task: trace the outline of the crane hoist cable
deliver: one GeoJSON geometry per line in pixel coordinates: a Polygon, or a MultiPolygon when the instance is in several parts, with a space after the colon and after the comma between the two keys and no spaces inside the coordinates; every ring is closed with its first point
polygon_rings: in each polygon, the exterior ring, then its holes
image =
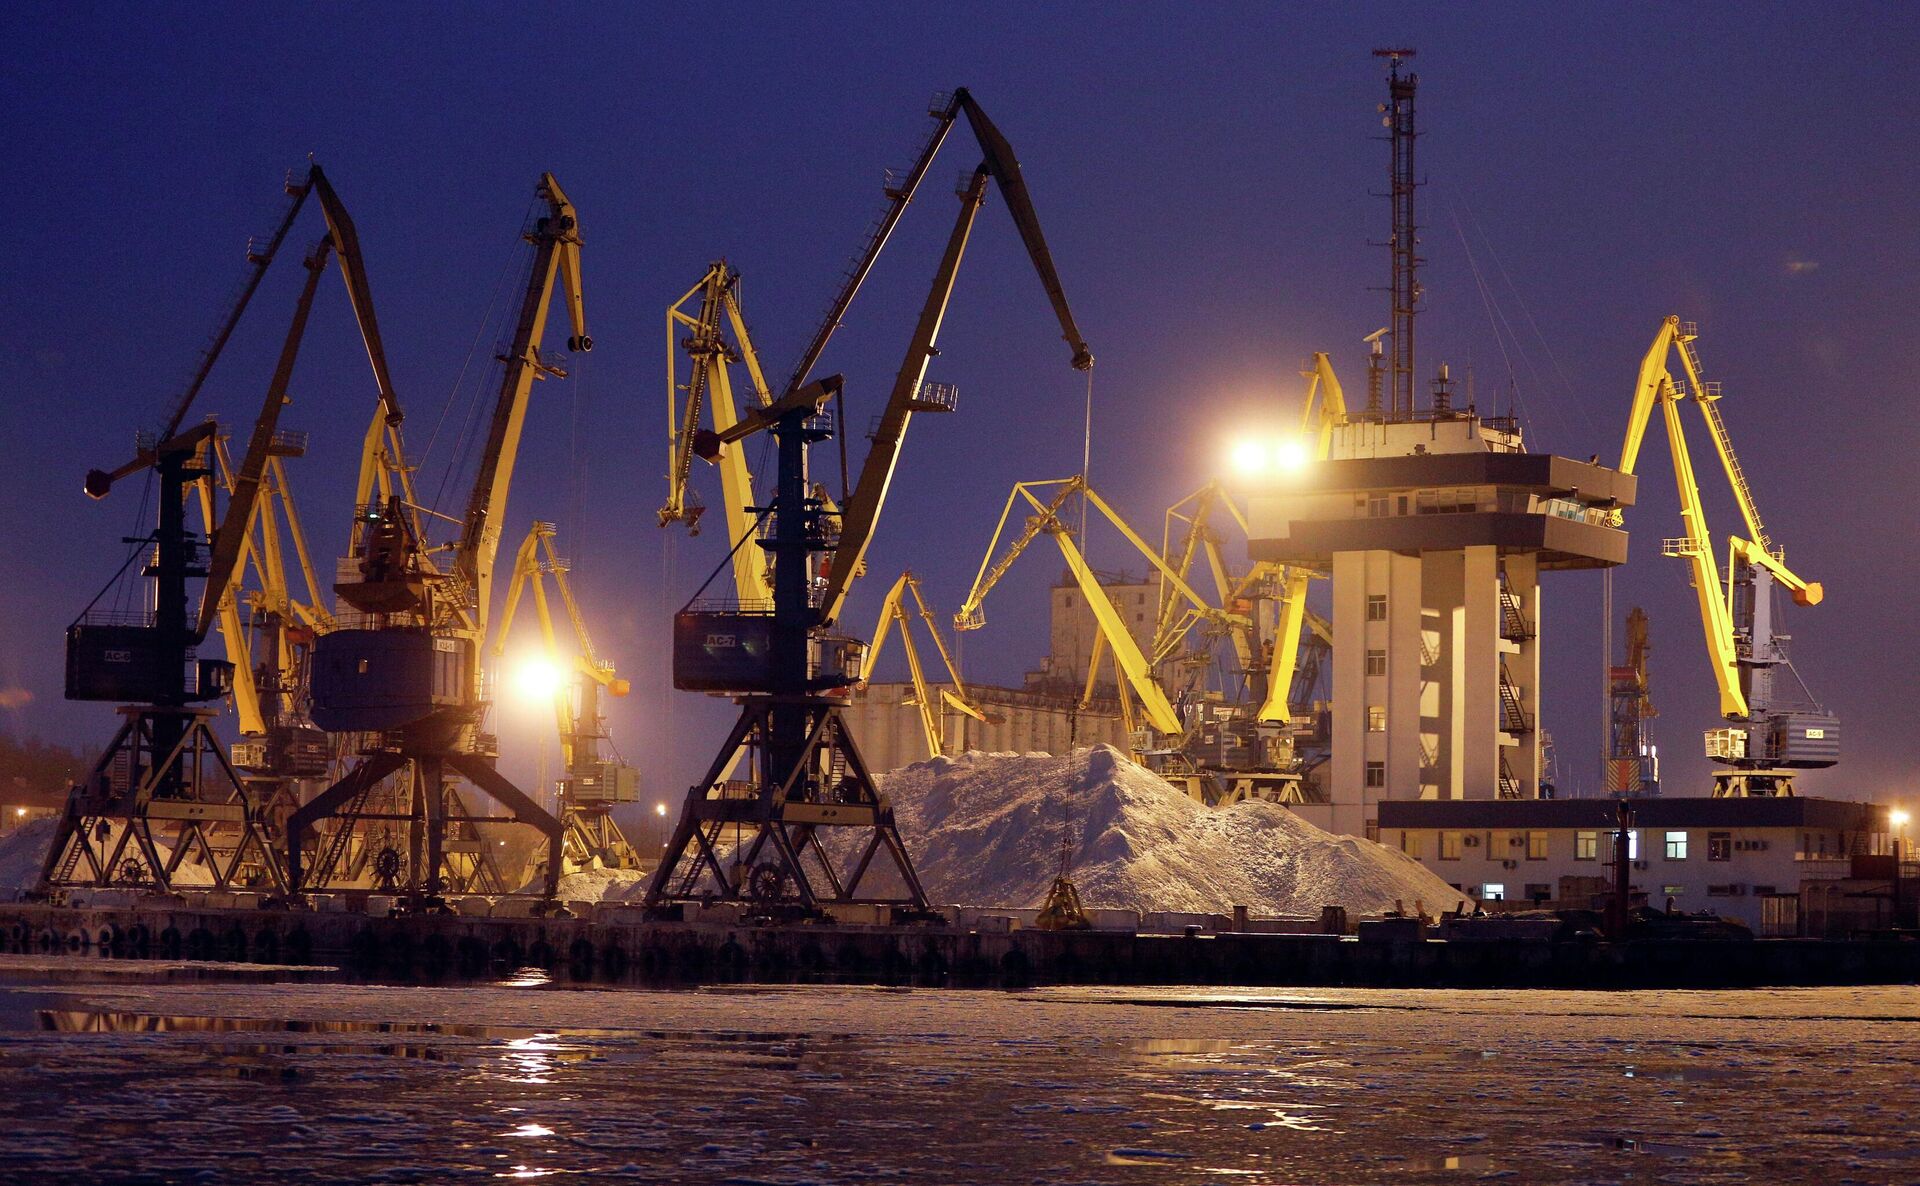
{"type": "MultiPolygon", "coordinates": [[[[479,345],[494,325],[495,312],[507,281],[514,271],[514,264],[524,256],[524,248],[517,244],[515,249],[503,253],[503,258],[490,289],[486,308],[478,322],[459,371],[444,400],[426,444],[417,457],[416,466],[423,468],[432,457],[449,412],[459,397],[479,345]]],[[[438,506],[448,478],[444,477],[433,502],[438,506]]],[[[469,409],[479,398],[480,392],[478,388],[468,402],[469,409]]],[[[454,447],[457,453],[462,447],[462,438],[456,438],[454,447]]],[[[533,205],[528,203],[526,219],[530,221],[533,205]]],[[[447,469],[456,468],[450,461],[447,469]]]]}

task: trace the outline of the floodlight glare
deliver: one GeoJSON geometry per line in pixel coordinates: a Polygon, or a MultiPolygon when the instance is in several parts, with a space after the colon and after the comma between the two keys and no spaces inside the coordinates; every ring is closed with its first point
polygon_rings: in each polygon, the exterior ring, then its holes
{"type": "Polygon", "coordinates": [[[1243,474],[1251,475],[1262,471],[1267,467],[1269,453],[1263,442],[1253,439],[1243,439],[1232,447],[1231,458],[1234,468],[1243,474]]]}
{"type": "Polygon", "coordinates": [[[558,665],[544,658],[534,658],[524,662],[517,668],[515,676],[516,691],[529,700],[552,700],[560,691],[564,682],[564,675],[558,665]]]}

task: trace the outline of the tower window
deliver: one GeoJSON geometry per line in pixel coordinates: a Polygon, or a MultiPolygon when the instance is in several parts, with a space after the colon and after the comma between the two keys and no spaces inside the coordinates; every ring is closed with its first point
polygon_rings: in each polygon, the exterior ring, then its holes
{"type": "Polygon", "coordinates": [[[1369,706],[1367,710],[1367,731],[1372,732],[1386,732],[1387,722],[1386,709],[1382,706],[1369,706]]]}
{"type": "Polygon", "coordinates": [[[1386,784],[1385,773],[1385,763],[1380,761],[1370,761],[1365,764],[1365,786],[1369,788],[1384,788],[1386,784]]]}
{"type": "Polygon", "coordinates": [[[1387,595],[1381,595],[1371,595],[1367,596],[1366,615],[1366,621],[1387,621],[1387,595]]]}
{"type": "Polygon", "coordinates": [[[1387,665],[1386,652],[1382,650],[1367,650],[1365,660],[1365,675],[1370,676],[1385,676],[1387,672],[1387,665]]]}

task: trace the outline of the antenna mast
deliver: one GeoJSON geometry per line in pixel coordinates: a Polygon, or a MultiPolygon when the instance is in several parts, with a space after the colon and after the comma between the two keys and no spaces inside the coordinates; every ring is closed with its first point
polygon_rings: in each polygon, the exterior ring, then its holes
{"type": "Polygon", "coordinates": [[[1414,49],[1374,49],[1373,56],[1388,59],[1390,102],[1379,106],[1391,145],[1391,199],[1393,232],[1389,242],[1391,257],[1391,401],[1389,421],[1411,420],[1414,412],[1414,318],[1421,293],[1416,274],[1420,262],[1414,200],[1417,186],[1414,163],[1416,74],[1400,74],[1401,59],[1414,57],[1414,49]]]}

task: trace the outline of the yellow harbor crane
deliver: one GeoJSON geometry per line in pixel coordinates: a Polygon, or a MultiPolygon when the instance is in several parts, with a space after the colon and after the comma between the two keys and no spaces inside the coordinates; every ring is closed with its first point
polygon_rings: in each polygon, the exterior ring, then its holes
{"type": "MultiPolygon", "coordinates": [[[[1290,703],[1307,699],[1331,641],[1331,625],[1306,605],[1312,570],[1260,561],[1236,575],[1212,519],[1222,513],[1244,534],[1247,520],[1225,483],[1210,483],[1168,508],[1159,549],[1152,547],[1107,501],[1079,478],[1018,484],[1010,495],[972,589],[953,620],[961,631],[984,626],[983,601],[1022,553],[1043,533],[1054,538],[1098,628],[1080,702],[1083,708],[1092,703],[1102,663],[1112,660],[1121,724],[1133,736],[1139,723],[1148,728],[1133,745],[1138,756],[1170,778],[1187,781],[1195,796],[1216,802],[1256,794],[1288,801],[1309,796],[1297,747],[1313,723],[1295,720],[1290,703]],[[1156,575],[1161,590],[1151,632],[1144,640],[1131,632],[1081,551],[1062,511],[1082,493],[1089,507],[1114,528],[1156,575]],[[1201,696],[1199,679],[1177,676],[1176,667],[1209,664],[1215,642],[1229,641],[1257,708],[1215,703],[1201,696]],[[1030,515],[1001,551],[1013,512],[1023,502],[1030,515]],[[1204,582],[1194,580],[1196,564],[1205,568],[1204,582]],[[1191,641],[1197,628],[1204,635],[1198,646],[1191,641]]],[[[1344,395],[1326,354],[1320,353],[1302,371],[1307,384],[1300,438],[1285,443],[1297,464],[1328,456],[1333,426],[1346,417],[1344,395]]]]}
{"type": "Polygon", "coordinates": [[[313,662],[313,718],[322,729],[361,737],[360,758],[345,775],[294,813],[287,822],[290,871],[297,887],[324,884],[336,867],[356,820],[406,824],[407,852],[390,845],[377,854],[376,872],[387,882],[403,883],[410,909],[436,909],[446,892],[477,888],[460,868],[485,869],[490,862],[485,842],[470,829],[482,822],[512,822],[533,826],[548,838],[544,897],[553,900],[563,861],[564,825],[495,768],[495,741],[481,728],[489,706],[481,656],[488,629],[492,580],[513,473],[534,380],[567,373],[541,353],[549,312],[559,286],[571,324],[570,351],[591,350],[584,314],[578,212],[549,172],[536,186],[536,202],[545,210],[523,234],[534,250],[492,414],[448,571],[437,565],[399,435],[399,404],[389,385],[382,385],[383,412],[368,429],[356,495],[358,503],[351,549],[334,590],[356,617],[317,639],[313,662]],[[376,788],[405,770],[405,811],[370,812],[364,808],[376,788]],[[506,816],[474,816],[453,782],[461,777],[508,811],[506,816]],[[307,865],[306,838],[316,825],[331,818],[334,831],[307,865]]]}
{"type": "Polygon", "coordinates": [[[973,702],[953,657],[942,637],[935,616],[925,602],[918,578],[908,570],[896,580],[883,601],[864,665],[865,670],[872,673],[892,628],[897,625],[908,664],[913,695],[911,704],[919,711],[930,758],[948,753],[943,705],[984,724],[998,719],[973,702]],[[905,599],[910,597],[945,669],[950,686],[935,690],[926,679],[924,663],[914,640],[905,599]]]}
{"type": "Polygon", "coordinates": [[[1246,618],[1211,605],[1080,476],[1070,478],[1016,484],[1008,498],[971,589],[953,619],[956,630],[976,630],[985,626],[984,600],[1029,546],[1044,534],[1054,541],[1095,619],[1101,641],[1113,659],[1120,679],[1143,711],[1146,723],[1157,733],[1178,740],[1186,728],[1153,668],[1168,656],[1150,654],[1130,630],[1089,564],[1061,512],[1079,494],[1155,569],[1189,610],[1229,628],[1246,625],[1246,618]],[[1015,510],[1023,504],[1030,511],[1021,530],[1000,547],[1015,510]]]}
{"type": "Polygon", "coordinates": [[[1642,360],[1618,469],[1632,474],[1654,407],[1661,409],[1674,470],[1684,535],[1663,540],[1662,553],[1689,562],[1709,658],[1718,688],[1721,715],[1729,724],[1706,732],[1706,756],[1726,768],[1714,773],[1715,796],[1792,795],[1794,771],[1833,766],[1839,757],[1839,721],[1807,697],[1794,706],[1778,695],[1775,667],[1792,668],[1785,645],[1788,639],[1774,625],[1772,588],[1778,582],[1804,607],[1820,604],[1825,590],[1790,569],[1762,523],[1747,477],[1736,456],[1719,406],[1721,384],[1704,380],[1697,350],[1698,327],[1669,315],[1642,360]],[[1693,402],[1701,411],[1746,530],[1745,537],[1728,533],[1725,577],[1720,571],[1680,413],[1682,402],[1693,402]],[[1668,357],[1677,353],[1686,382],[1677,382],[1668,368],[1668,357]]]}
{"type": "MultiPolygon", "coordinates": [[[[821,886],[840,901],[855,901],[868,861],[861,860],[844,881],[817,847],[816,830],[823,826],[865,828],[872,840],[868,858],[883,845],[899,865],[912,907],[926,902],[888,811],[851,742],[837,703],[858,676],[860,645],[836,633],[853,582],[862,574],[913,413],[953,411],[955,389],[925,379],[965,250],[989,182],[997,184],[1052,306],[1076,369],[1090,370],[1094,358],[1077,329],[1012,148],[965,89],[937,97],[928,114],[936,121],[905,180],[886,185],[887,209],[874,224],[789,380],[774,400],[739,416],[730,428],[694,429],[691,452],[711,461],[756,432],[769,431],[779,456],[776,497],[755,509],[756,528],[730,541],[735,548],[764,547],[773,561],[771,597],[758,596],[753,580],[737,569],[731,607],[694,599],[675,619],[675,684],[679,688],[729,694],[742,706],[741,717],[704,780],[691,789],[648,895],[649,906],[693,900],[708,892],[738,898],[744,887],[713,859],[712,841],[727,824],[756,826],[741,863],[776,853],[743,884],[748,897],[791,898],[801,909],[817,909],[821,886]],[[837,431],[820,413],[843,390],[839,377],[811,379],[813,369],[950,131],[964,117],[983,156],[960,191],[960,208],[856,480],[835,509],[808,479],[807,446],[839,435],[844,449],[844,411],[837,431]],[[752,753],[749,799],[734,793],[731,774],[744,753],[752,753]],[[817,800],[827,782],[839,807],[822,812],[817,800]],[[803,850],[822,858],[811,874],[803,850]]],[[[671,477],[666,522],[685,510],[683,479],[671,477]],[[681,482],[679,508],[673,507],[674,483],[681,482]]],[[[690,420],[676,416],[675,432],[685,432],[690,420]]]]}
{"type": "MultiPolygon", "coordinates": [[[[331,627],[287,477],[285,459],[304,455],[307,435],[266,426],[255,430],[248,457],[236,465],[226,435],[217,435],[210,441],[211,480],[196,484],[197,498],[205,531],[223,557],[231,556],[231,579],[203,594],[202,619],[217,625],[236,674],[231,690],[241,738],[231,749],[234,764],[249,780],[266,788],[276,817],[296,808],[295,782],[327,775],[332,751],[327,737],[306,718],[305,669],[314,635],[331,627]],[[222,537],[213,494],[216,481],[245,517],[222,537]],[[294,598],[288,583],[286,548],[290,543],[305,584],[305,599],[294,598]]],[[[331,248],[330,236],[304,262],[309,273],[267,398],[278,406],[290,403],[287,387],[316,289],[331,248]]]]}
{"type": "Polygon", "coordinates": [[[595,867],[638,869],[641,861],[610,814],[616,804],[637,801],[638,773],[631,765],[601,755],[600,743],[607,740],[605,722],[599,708],[599,692],[622,698],[632,690],[629,681],[616,675],[614,665],[595,651],[569,579],[570,564],[558,554],[553,542],[557,530],[551,522],[535,522],[518,550],[491,649],[497,661],[504,656],[506,639],[523,593],[531,591],[546,665],[542,673],[553,685],[544,689],[552,698],[564,773],[558,784],[559,813],[566,830],[563,858],[568,872],[595,867]],[[551,577],[572,631],[574,647],[571,660],[564,658],[557,639],[545,579],[551,577]]]}
{"type": "MultiPolygon", "coordinates": [[[[764,408],[774,402],[739,302],[740,273],[721,260],[711,264],[703,278],[667,310],[669,456],[667,499],[658,512],[661,526],[682,522],[696,535],[704,509],[688,486],[704,409],[711,434],[724,437],[738,423],[739,413],[728,364],[744,363],[755,407],[764,408]],[[679,381],[678,358],[684,352],[691,364],[685,385],[679,381]],[[697,312],[686,309],[698,297],[697,312]]],[[[755,498],[745,442],[731,441],[717,449],[712,461],[719,470],[729,542],[742,542],[753,529],[755,498]]],[[[744,601],[765,600],[772,586],[764,550],[748,546],[736,548],[732,557],[736,594],[744,601]]]]}
{"type": "Polygon", "coordinates": [[[285,183],[288,204],[273,234],[247,247],[248,274],[160,431],[141,441],[132,460],[111,471],[89,471],[84,490],[101,499],[124,477],[152,468],[161,477],[159,524],[153,542],[154,613],[139,623],[92,621],[86,614],[69,629],[69,699],[144,700],[121,710],[125,721],[84,782],[74,788],[41,874],[44,887],[142,880],[166,889],[183,860],[205,860],[218,888],[255,875],[284,890],[290,885],[262,835],[274,808],[257,781],[239,776],[207,726],[213,711],[197,704],[236,690],[246,726],[270,731],[249,670],[246,690],[233,688],[234,661],[198,660],[193,688],[183,678],[189,657],[218,622],[224,627],[230,655],[244,655],[240,622],[229,613],[260,518],[264,484],[285,479],[279,463],[296,438],[279,433],[278,423],[316,292],[330,257],[336,260],[384,404],[397,418],[356,227],[322,170],[316,165],[285,183]],[[219,430],[211,421],[184,431],[181,426],[309,197],[316,199],[327,229],[305,260],[306,280],[240,466],[218,472],[219,430]],[[195,490],[211,544],[203,561],[183,522],[190,487],[195,490]],[[153,840],[155,824],[172,827],[172,858],[163,861],[153,840]],[[220,479],[229,496],[224,512],[215,517],[209,482],[220,479]],[[189,608],[185,583],[194,576],[205,578],[199,610],[189,608]]]}
{"type": "MultiPolygon", "coordinates": [[[[905,175],[886,184],[887,209],[870,225],[863,245],[779,398],[800,392],[953,127],[964,119],[981,149],[982,160],[959,190],[960,208],[887,400],[869,435],[870,448],[844,505],[827,509],[839,526],[834,548],[818,559],[822,622],[837,623],[853,582],[862,572],[913,414],[953,412],[957,396],[953,386],[925,379],[976,218],[991,181],[1002,195],[1072,353],[1071,366],[1086,372],[1094,359],[1073,318],[1013,148],[965,88],[935,96],[928,113],[935,122],[905,175]]],[[[685,485],[692,455],[720,464],[736,568],[736,591],[744,602],[766,598],[765,558],[742,556],[756,549],[742,545],[751,526],[752,487],[741,448],[761,421],[739,415],[724,366],[733,358],[747,364],[758,412],[764,413],[773,401],[738,305],[738,275],[719,262],[668,311],[670,348],[680,328],[689,331],[678,343],[694,363],[683,403],[673,403],[680,389],[673,355],[669,362],[669,413],[672,420],[667,502],[660,510],[661,523],[699,520],[685,485]],[[711,408],[712,429],[699,428],[701,406],[711,408]],[[720,330],[723,319],[732,331],[735,345],[728,347],[720,330]],[[699,293],[700,312],[688,315],[684,307],[699,293]]]]}
{"type": "MultiPolygon", "coordinates": [[[[216,620],[229,658],[237,670],[231,691],[241,739],[232,746],[233,763],[250,778],[272,786],[283,813],[298,805],[294,789],[298,781],[323,777],[330,771],[332,748],[327,735],[313,726],[307,714],[306,675],[314,637],[333,627],[333,619],[324,602],[286,472],[285,459],[305,454],[306,434],[277,431],[272,440],[251,525],[241,549],[234,579],[221,597],[216,620]],[[288,578],[288,547],[304,584],[304,595],[296,596],[288,578]]],[[[214,478],[232,495],[238,472],[224,436],[213,441],[214,478]]],[[[210,536],[216,519],[211,487],[203,482],[199,491],[200,508],[210,536]]]]}

